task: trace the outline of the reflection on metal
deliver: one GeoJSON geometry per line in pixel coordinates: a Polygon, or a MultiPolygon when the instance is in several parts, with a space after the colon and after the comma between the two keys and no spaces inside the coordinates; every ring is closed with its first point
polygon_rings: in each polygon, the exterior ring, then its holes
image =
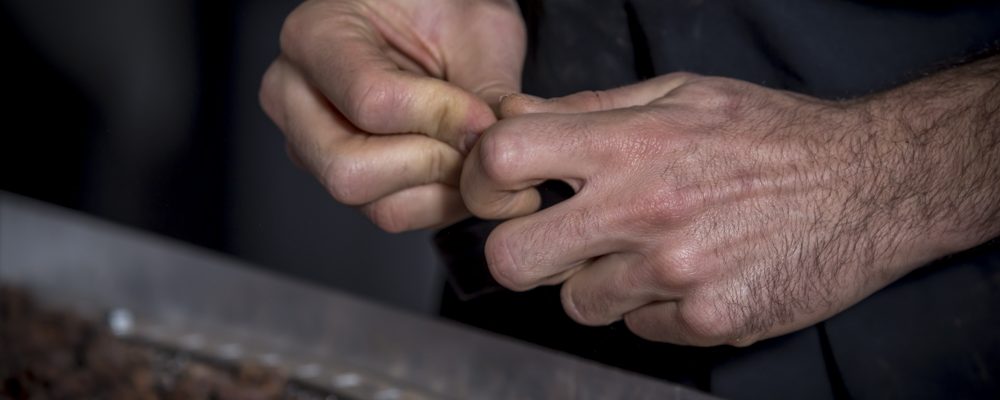
{"type": "Polygon", "coordinates": [[[108,326],[112,334],[120,336],[128,335],[132,333],[134,326],[134,319],[132,315],[128,310],[120,308],[115,308],[110,311],[107,318],[108,326]]]}
{"type": "Polygon", "coordinates": [[[200,249],[116,227],[97,220],[0,192],[0,281],[28,289],[49,305],[68,307],[95,318],[102,318],[115,334],[206,357],[225,360],[252,359],[290,372],[297,380],[353,398],[381,400],[435,398],[470,399],[480,398],[497,399],[552,398],[707,399],[702,393],[444,321],[403,313],[321,288],[268,273],[200,249]]]}

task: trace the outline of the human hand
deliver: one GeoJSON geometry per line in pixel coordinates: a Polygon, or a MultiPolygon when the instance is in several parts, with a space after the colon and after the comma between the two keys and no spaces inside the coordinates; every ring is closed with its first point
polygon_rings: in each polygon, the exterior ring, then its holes
{"type": "Polygon", "coordinates": [[[908,150],[895,151],[902,138],[880,128],[865,102],[829,102],[729,79],[673,74],[607,92],[586,92],[548,101],[521,95],[508,96],[500,107],[505,118],[486,131],[467,159],[460,184],[467,207],[480,218],[509,219],[489,236],[485,251],[492,275],[504,286],[517,290],[562,283],[561,297],[566,313],[581,324],[602,326],[623,318],[630,330],[647,339],[689,345],[746,345],[808,326],[837,313],[951,247],[953,243],[928,243],[913,216],[920,206],[908,192],[916,181],[906,166],[908,150]],[[537,212],[540,197],[533,186],[548,179],[564,180],[578,192],[571,199],[537,212]]]}
{"type": "Polygon", "coordinates": [[[358,206],[380,228],[393,232],[447,225],[468,216],[457,187],[464,154],[481,132],[496,121],[491,107],[501,95],[519,90],[525,47],[524,26],[514,1],[502,0],[467,1],[455,0],[424,1],[416,0],[306,0],[286,20],[281,37],[282,53],[265,74],[259,95],[263,109],[285,135],[290,158],[316,176],[338,202],[358,206]]]}

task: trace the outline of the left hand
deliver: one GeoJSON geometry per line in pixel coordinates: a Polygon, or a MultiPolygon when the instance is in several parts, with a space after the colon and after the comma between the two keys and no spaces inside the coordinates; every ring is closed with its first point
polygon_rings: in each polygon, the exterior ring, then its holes
{"type": "Polygon", "coordinates": [[[914,208],[895,189],[908,177],[905,155],[892,151],[899,138],[881,130],[864,102],[831,102],[729,79],[673,74],[606,92],[585,92],[547,101],[522,95],[507,96],[500,107],[505,118],[486,131],[466,161],[460,182],[465,205],[478,217],[510,220],[499,226],[488,239],[486,253],[491,272],[502,285],[515,290],[562,283],[562,301],[568,316],[585,325],[604,325],[623,319],[631,331],[647,339],[689,345],[743,345],[803,328],[832,316],[941,253],[947,244],[921,242],[919,229],[905,213],[914,208]],[[548,179],[564,180],[578,191],[572,198],[538,213],[539,196],[534,186],[548,179]]]}
{"type": "Polygon", "coordinates": [[[262,108],[285,135],[287,152],[294,162],[314,174],[337,202],[357,207],[379,227],[391,233],[449,225],[468,217],[457,186],[466,151],[482,131],[497,120],[493,108],[501,95],[518,90],[526,45],[524,23],[515,0],[472,1],[456,0],[305,0],[286,20],[281,33],[282,54],[272,64],[261,82],[260,99],[262,108]]]}

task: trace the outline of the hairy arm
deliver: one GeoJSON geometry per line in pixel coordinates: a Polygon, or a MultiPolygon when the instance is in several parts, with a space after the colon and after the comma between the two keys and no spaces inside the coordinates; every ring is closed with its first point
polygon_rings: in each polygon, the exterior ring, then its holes
{"type": "Polygon", "coordinates": [[[900,229],[913,235],[915,261],[937,257],[972,247],[1000,235],[1000,55],[948,70],[872,97],[868,101],[872,116],[877,120],[873,134],[888,134],[895,140],[883,141],[896,173],[885,183],[886,193],[882,194],[884,208],[903,224],[900,229]]]}
{"type": "Polygon", "coordinates": [[[492,232],[485,249],[492,273],[506,287],[521,291],[540,285],[561,284],[565,312],[581,324],[600,325],[623,319],[633,332],[652,340],[695,345],[746,344],[803,328],[832,316],[933,259],[974,246],[1000,234],[1000,58],[991,58],[936,74],[886,92],[851,101],[834,102],[766,88],[737,80],[674,73],[637,84],[602,92],[585,92],[550,101],[509,95],[500,106],[505,118],[489,128],[465,162],[461,184],[463,199],[473,213],[484,218],[512,218],[492,232]],[[559,205],[536,212],[540,198],[532,186],[546,179],[563,179],[577,190],[576,195],[559,205]]]}
{"type": "MultiPolygon", "coordinates": [[[[772,274],[746,273],[743,280],[754,294],[730,310],[728,318],[738,320],[749,314],[740,336],[752,337],[780,326],[802,327],[803,316],[814,315],[804,321],[816,322],[832,315],[937,258],[972,248],[1000,235],[1000,57],[996,56],[942,71],[897,88],[853,101],[828,103],[819,100],[817,112],[834,118],[800,116],[791,125],[817,124],[827,131],[810,132],[814,139],[799,143],[810,151],[813,165],[804,184],[826,187],[811,198],[816,202],[805,229],[791,229],[768,242],[768,255],[749,250],[730,256],[730,262],[778,258],[772,274]]],[[[803,130],[786,127],[775,131],[794,136],[803,130]]],[[[791,212],[802,212],[789,206],[791,212]]]]}

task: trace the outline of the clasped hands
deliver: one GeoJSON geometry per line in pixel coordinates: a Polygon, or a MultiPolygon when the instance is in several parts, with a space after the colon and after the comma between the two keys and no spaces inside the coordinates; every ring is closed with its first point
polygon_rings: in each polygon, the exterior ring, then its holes
{"type": "Polygon", "coordinates": [[[317,177],[338,202],[359,207],[377,226],[392,232],[444,226],[472,215],[505,221],[488,238],[486,250],[490,271],[501,284],[515,291],[560,284],[566,314],[584,325],[604,325],[623,319],[631,331],[647,339],[689,345],[745,345],[814,324],[848,307],[905,272],[885,249],[905,246],[905,235],[877,235],[894,226],[873,207],[879,146],[871,141],[870,113],[863,103],[833,103],[735,80],[678,73],[607,91],[583,92],[547,101],[518,93],[526,34],[515,4],[508,1],[440,1],[432,8],[415,1],[313,1],[304,2],[287,20],[282,33],[282,54],[265,74],[261,91],[261,105],[286,136],[290,157],[317,177]],[[566,201],[540,211],[536,185],[551,178],[568,182],[577,193],[566,201]]]}

